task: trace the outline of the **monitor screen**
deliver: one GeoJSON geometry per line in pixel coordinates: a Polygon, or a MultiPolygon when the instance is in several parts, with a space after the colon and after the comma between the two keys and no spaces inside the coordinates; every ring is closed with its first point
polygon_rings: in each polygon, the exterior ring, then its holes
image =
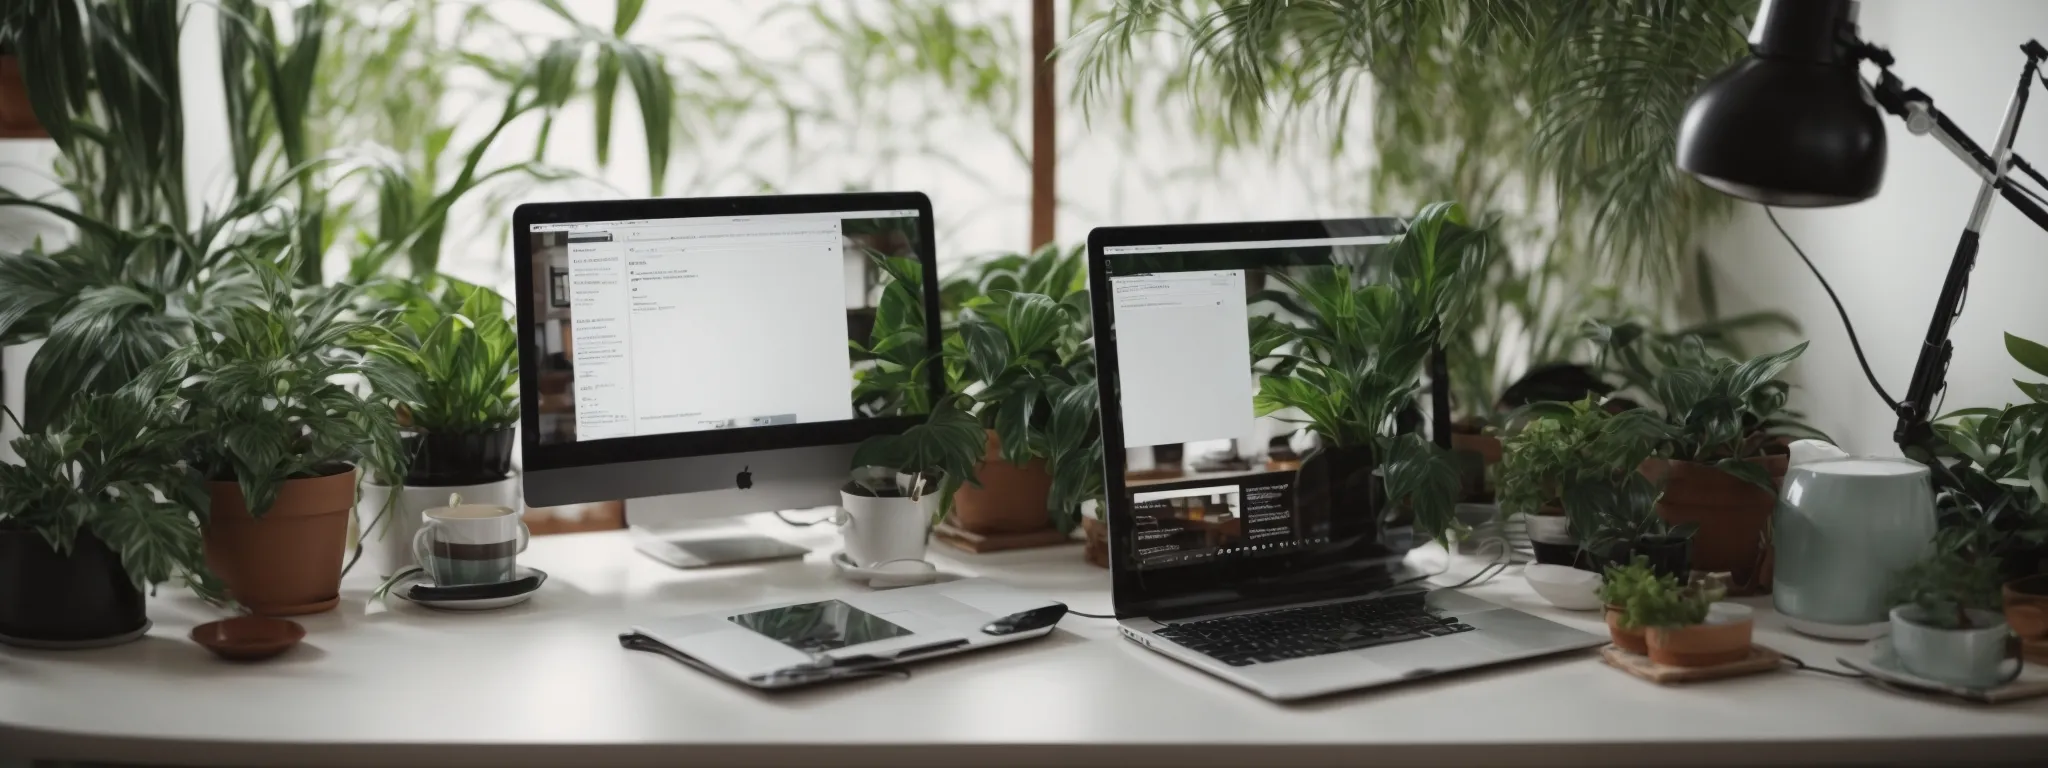
{"type": "MultiPolygon", "coordinates": [[[[1117,551],[1118,604],[1159,605],[1182,599],[1226,599],[1273,583],[1379,566],[1407,549],[1372,496],[1370,448],[1331,446],[1306,426],[1310,418],[1280,389],[1307,385],[1290,358],[1324,354],[1312,347],[1316,332],[1303,314],[1303,287],[1322,291],[1340,283],[1350,290],[1374,280],[1384,260],[1375,258],[1401,231],[1397,220],[1365,220],[1205,226],[1206,232],[1164,227],[1126,229],[1107,236],[1094,267],[1098,317],[1098,354],[1103,357],[1105,447],[1111,455],[1112,541],[1117,551]]],[[[1419,427],[1420,412],[1396,420],[1405,428],[1419,427]]]]}
{"type": "MultiPolygon", "coordinates": [[[[540,393],[535,439],[543,446],[654,436],[916,415],[926,398],[895,396],[887,387],[862,386],[892,364],[869,353],[877,324],[897,323],[886,297],[899,274],[917,275],[922,233],[919,210],[903,209],[534,223],[525,232],[532,257],[531,337],[540,393]]],[[[923,333],[909,334],[887,357],[912,360],[924,355],[923,333]]],[[[916,303],[923,287],[912,285],[904,294],[916,303]]]]}

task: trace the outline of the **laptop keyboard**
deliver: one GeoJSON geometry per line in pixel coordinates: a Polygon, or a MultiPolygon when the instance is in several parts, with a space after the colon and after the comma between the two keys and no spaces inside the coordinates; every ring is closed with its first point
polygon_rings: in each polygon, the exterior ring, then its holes
{"type": "Polygon", "coordinates": [[[1156,635],[1234,666],[1291,660],[1470,631],[1476,628],[1427,609],[1423,593],[1295,608],[1174,624],[1155,631],[1156,635]]]}

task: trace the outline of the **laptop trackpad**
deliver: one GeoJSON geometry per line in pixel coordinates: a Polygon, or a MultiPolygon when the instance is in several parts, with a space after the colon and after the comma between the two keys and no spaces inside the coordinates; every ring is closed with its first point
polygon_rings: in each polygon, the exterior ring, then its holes
{"type": "Polygon", "coordinates": [[[1398,675],[1409,675],[1421,670],[1448,671],[1486,664],[1503,658],[1500,653],[1469,641],[1460,634],[1433,639],[1405,642],[1354,651],[1350,654],[1372,661],[1398,675]]]}

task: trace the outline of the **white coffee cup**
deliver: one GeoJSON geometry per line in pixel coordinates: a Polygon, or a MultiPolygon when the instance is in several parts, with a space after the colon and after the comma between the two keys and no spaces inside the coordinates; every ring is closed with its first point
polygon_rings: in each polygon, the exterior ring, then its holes
{"type": "Polygon", "coordinates": [[[927,549],[929,527],[939,504],[938,493],[926,494],[916,501],[900,497],[882,498],[850,494],[842,491],[842,511],[834,519],[839,525],[847,558],[857,567],[868,568],[889,562],[922,560],[927,549]]]}

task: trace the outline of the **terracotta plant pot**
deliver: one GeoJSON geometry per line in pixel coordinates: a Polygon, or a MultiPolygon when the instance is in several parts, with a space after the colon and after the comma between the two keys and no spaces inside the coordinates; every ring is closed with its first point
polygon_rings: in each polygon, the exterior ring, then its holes
{"type": "Polygon", "coordinates": [[[1455,427],[1451,437],[1451,448],[1455,451],[1473,452],[1479,454],[1487,466],[1500,463],[1503,453],[1503,444],[1499,437],[1475,432],[1457,431],[1463,429],[1455,427]]]}
{"type": "Polygon", "coordinates": [[[1754,622],[1747,615],[1739,620],[1679,627],[1651,627],[1646,634],[1651,661],[1662,665],[1684,667],[1710,667],[1742,661],[1750,656],[1754,622]]]}
{"type": "Polygon", "coordinates": [[[1052,527],[1047,505],[1052,479],[1042,459],[1034,458],[1021,465],[1002,460],[999,439],[993,431],[988,431],[986,456],[976,470],[979,487],[972,483],[963,484],[956,493],[952,522],[963,530],[984,535],[1030,533],[1052,527]]]}
{"type": "Polygon", "coordinates": [[[2007,623],[2022,641],[2027,663],[2048,664],[2048,573],[2010,581],[2002,588],[2003,608],[2007,623]]]}
{"type": "Polygon", "coordinates": [[[49,138],[48,134],[36,117],[30,103],[25,81],[18,56],[11,54],[0,55],[0,139],[17,138],[49,138]]]}
{"type": "Polygon", "coordinates": [[[233,482],[209,482],[210,512],[203,536],[208,567],[223,581],[231,597],[255,614],[273,616],[301,615],[329,610],[337,605],[351,507],[354,502],[356,470],[333,475],[286,481],[280,488],[273,506],[260,518],[250,516],[239,485],[233,482]]]}
{"type": "Polygon", "coordinates": [[[1608,566],[1624,566],[1632,562],[1637,555],[1643,556],[1654,573],[1663,576],[1670,576],[1683,582],[1687,580],[1692,570],[1689,554],[1690,542],[1685,539],[1653,538],[1645,537],[1618,551],[1615,558],[1603,560],[1600,566],[1602,572],[1608,566]]]}
{"type": "Polygon", "coordinates": [[[0,635],[5,642],[40,647],[99,647],[136,638],[147,622],[144,596],[133,584],[116,553],[90,532],[79,531],[68,554],[57,553],[40,533],[23,528],[0,528],[0,635]]]}
{"type": "Polygon", "coordinates": [[[1083,516],[1080,521],[1085,538],[1084,558],[1089,564],[1104,568],[1109,568],[1109,549],[1108,530],[1106,524],[1092,517],[1083,516]]]}
{"type": "MultiPolygon", "coordinates": [[[[1765,490],[1706,464],[1651,458],[1641,468],[1645,475],[1664,482],[1664,492],[1657,505],[1658,515],[1669,524],[1695,523],[1699,526],[1691,541],[1691,569],[1732,574],[1730,593],[1738,595],[1768,594],[1771,586],[1773,553],[1767,536],[1775,504],[1775,492],[1765,490]]],[[[1776,486],[1786,473],[1789,457],[1780,453],[1747,460],[1765,468],[1776,486]]]]}
{"type": "Polygon", "coordinates": [[[1618,606],[1609,605],[1604,608],[1605,620],[1610,632],[1611,642],[1622,650],[1639,655],[1648,653],[1646,634],[1642,628],[1632,629],[1623,627],[1620,622],[1622,611],[1618,606]]]}

